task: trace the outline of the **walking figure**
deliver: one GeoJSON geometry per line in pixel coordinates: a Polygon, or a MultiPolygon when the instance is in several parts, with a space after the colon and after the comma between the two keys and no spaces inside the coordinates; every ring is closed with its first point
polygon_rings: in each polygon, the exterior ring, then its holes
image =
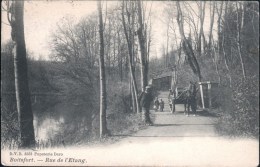
{"type": "Polygon", "coordinates": [[[172,89],[169,89],[168,100],[170,108],[171,112],[172,110],[172,99],[173,93],[172,89]]]}
{"type": "Polygon", "coordinates": [[[161,98],[159,103],[160,109],[160,111],[163,112],[164,106],[164,102],[161,98]]]}
{"type": "Polygon", "coordinates": [[[172,91],[172,89],[169,90],[168,100],[171,112],[174,113],[175,111],[175,98],[176,94],[175,96],[175,91],[172,91]]]}
{"type": "Polygon", "coordinates": [[[158,111],[159,107],[159,101],[157,96],[154,101],[154,107],[155,111],[158,111]]]}
{"type": "Polygon", "coordinates": [[[143,119],[145,123],[145,124],[150,125],[152,125],[153,124],[150,118],[150,112],[149,112],[151,101],[152,103],[153,99],[151,92],[151,88],[150,86],[146,86],[145,90],[146,91],[142,93],[141,98],[141,102],[140,100],[141,104],[140,102],[142,109],[143,119]]]}

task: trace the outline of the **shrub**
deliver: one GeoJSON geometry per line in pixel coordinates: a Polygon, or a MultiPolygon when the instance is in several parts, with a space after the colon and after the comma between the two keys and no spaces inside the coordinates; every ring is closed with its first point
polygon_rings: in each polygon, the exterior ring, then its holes
{"type": "Polygon", "coordinates": [[[221,109],[222,115],[219,120],[219,124],[217,127],[219,131],[223,134],[228,134],[234,136],[259,137],[259,94],[258,96],[259,89],[258,84],[258,80],[255,75],[252,77],[248,76],[247,80],[239,79],[234,83],[232,89],[228,89],[228,87],[223,88],[221,94],[222,99],[221,103],[222,105],[221,109]]]}

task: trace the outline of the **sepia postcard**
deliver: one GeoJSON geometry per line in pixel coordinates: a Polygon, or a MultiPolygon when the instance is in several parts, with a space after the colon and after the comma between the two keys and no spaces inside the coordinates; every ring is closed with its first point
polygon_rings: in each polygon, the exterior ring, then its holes
{"type": "Polygon", "coordinates": [[[199,167],[253,167],[259,165],[259,1],[157,1],[135,0],[108,1],[78,0],[27,0],[23,1],[3,0],[1,4],[1,162],[2,166],[148,166],[199,167]]]}

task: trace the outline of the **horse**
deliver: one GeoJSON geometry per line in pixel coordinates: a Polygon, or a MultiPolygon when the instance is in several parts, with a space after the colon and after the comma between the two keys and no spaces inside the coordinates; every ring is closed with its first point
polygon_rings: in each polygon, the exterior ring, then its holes
{"type": "Polygon", "coordinates": [[[195,88],[195,92],[192,93],[190,89],[188,88],[184,88],[184,89],[180,94],[179,92],[177,96],[176,93],[177,95],[176,91],[170,96],[169,101],[170,107],[173,114],[175,111],[175,104],[184,104],[184,114],[189,114],[190,109],[190,107],[193,111],[197,109],[193,107],[195,107],[197,106],[192,104],[195,103],[196,98],[195,98],[197,90],[195,88]]]}

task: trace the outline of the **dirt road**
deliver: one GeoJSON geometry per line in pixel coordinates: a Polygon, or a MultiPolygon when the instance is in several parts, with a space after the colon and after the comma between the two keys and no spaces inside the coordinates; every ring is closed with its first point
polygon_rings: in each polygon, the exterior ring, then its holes
{"type": "Polygon", "coordinates": [[[111,146],[107,147],[111,150],[105,155],[110,155],[110,153],[114,156],[113,160],[106,159],[113,165],[126,165],[159,166],[235,166],[239,166],[243,167],[248,166],[258,166],[258,141],[250,139],[237,139],[233,140],[218,136],[215,130],[214,125],[216,118],[213,114],[201,111],[197,112],[199,116],[192,116],[188,117],[183,114],[183,105],[176,105],[177,112],[173,115],[167,110],[164,112],[151,112],[154,122],[154,126],[150,126],[147,128],[125,138],[111,146]]]}
{"type": "Polygon", "coordinates": [[[183,114],[183,105],[176,105],[177,112],[174,115],[170,113],[166,106],[166,112],[156,112],[152,111],[151,114],[154,122],[154,126],[150,126],[131,135],[126,136],[118,142],[110,145],[103,145],[99,147],[95,146],[89,147],[85,149],[81,147],[74,153],[79,157],[87,157],[88,165],[122,166],[195,166],[199,167],[212,166],[220,167],[221,166],[244,167],[254,167],[259,164],[258,157],[259,152],[258,147],[259,143],[257,140],[249,139],[229,139],[219,136],[215,131],[214,125],[216,118],[214,115],[209,113],[200,111],[196,117],[192,116],[188,117],[183,114]]]}
{"type": "Polygon", "coordinates": [[[184,109],[183,105],[176,105],[176,111],[174,115],[169,111],[170,109],[166,98],[167,94],[165,91],[158,95],[165,101],[165,112],[157,112],[151,111],[151,116],[155,126],[150,126],[131,135],[126,136],[118,142],[111,145],[101,146],[100,148],[92,147],[83,153],[88,157],[88,161],[90,165],[114,165],[124,166],[128,165],[133,166],[198,166],[196,167],[212,166],[221,167],[219,166],[252,167],[259,165],[258,156],[259,152],[258,147],[259,143],[257,140],[249,139],[229,139],[218,135],[215,131],[215,120],[218,118],[210,112],[198,111],[198,116],[190,116],[188,117],[183,114],[184,109]]]}

